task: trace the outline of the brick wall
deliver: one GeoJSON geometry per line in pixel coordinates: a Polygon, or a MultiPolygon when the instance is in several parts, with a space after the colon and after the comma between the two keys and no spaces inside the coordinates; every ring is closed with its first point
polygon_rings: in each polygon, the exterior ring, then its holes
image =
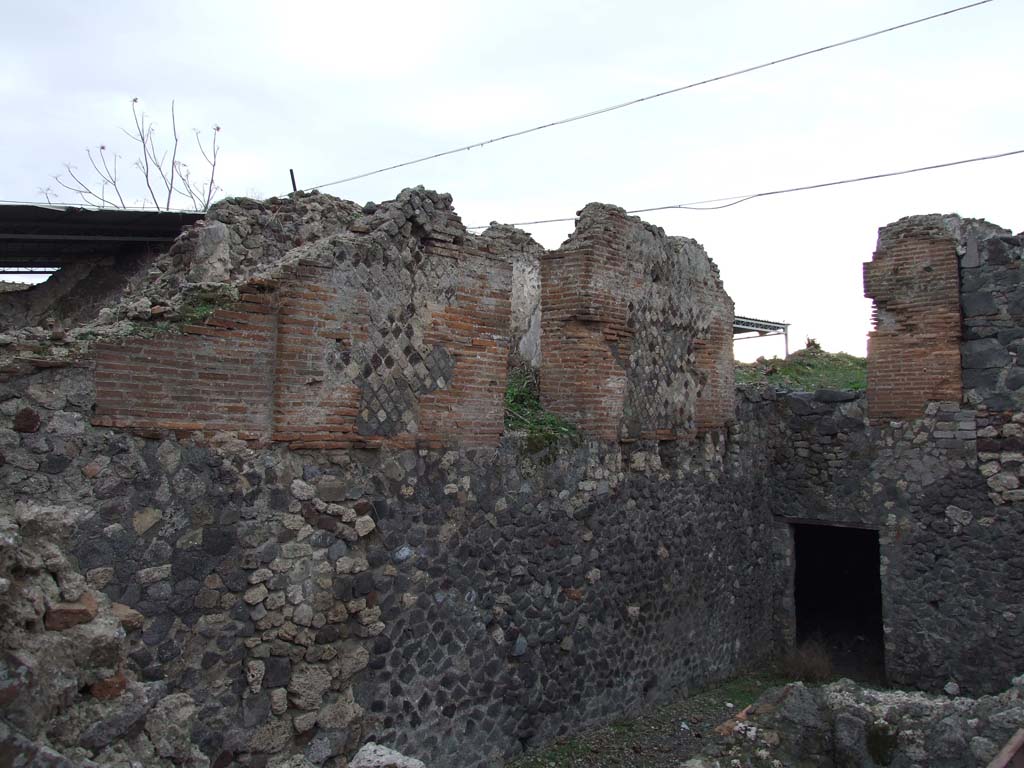
{"type": "Polygon", "coordinates": [[[625,305],[610,290],[600,291],[595,278],[599,275],[620,286],[625,294],[629,278],[623,258],[616,259],[609,244],[582,244],[576,249],[546,253],[541,262],[541,392],[544,406],[569,420],[585,433],[606,441],[618,440],[626,382],[625,370],[620,357],[620,348],[629,349],[633,332],[626,325],[625,305]]]}
{"type": "Polygon", "coordinates": [[[131,427],[144,432],[175,431],[232,432],[245,439],[257,440],[268,433],[271,422],[276,316],[267,304],[243,301],[233,308],[216,311],[203,326],[184,325],[183,335],[149,339],[137,338],[115,344],[105,343],[96,347],[96,414],[93,423],[100,426],[131,427]]]}
{"type": "Polygon", "coordinates": [[[330,449],[388,444],[393,446],[494,445],[502,434],[509,345],[511,264],[482,239],[467,236],[454,213],[443,208],[427,219],[413,207],[409,219],[419,216],[420,233],[403,234],[393,211],[370,217],[351,232],[305,246],[298,258],[269,277],[253,280],[241,288],[239,303],[216,311],[203,326],[184,326],[183,334],[102,345],[96,353],[97,410],[94,423],[151,432],[160,430],[230,432],[258,442],[280,441],[294,448],[330,449]]]}
{"type": "Polygon", "coordinates": [[[138,431],[229,432],[258,443],[281,442],[294,448],[331,449],[388,444],[395,447],[490,446],[504,432],[504,398],[509,364],[513,261],[524,253],[541,255],[541,396],[546,407],[577,425],[585,434],[605,441],[671,439],[724,425],[733,419],[732,306],[712,262],[695,241],[671,237],[612,206],[592,205],[583,210],[576,233],[560,250],[544,254],[525,234],[491,229],[485,237],[468,234],[450,206],[449,197],[409,189],[396,200],[330,234],[298,246],[272,272],[242,284],[238,303],[216,311],[203,325],[183,326],[182,333],[153,339],[138,338],[97,346],[97,425],[127,427],[138,431]]]}
{"type": "Polygon", "coordinates": [[[697,242],[681,238],[668,238],[662,231],[611,206],[591,204],[582,211],[575,233],[560,250],[544,254],[541,263],[541,397],[545,407],[579,426],[584,433],[605,440],[672,439],[725,424],[733,419],[732,302],[724,292],[716,269],[697,242]]]}
{"type": "Polygon", "coordinates": [[[865,295],[874,300],[874,329],[868,336],[868,391],[869,413],[873,419],[913,419],[921,416],[928,401],[961,401],[960,335],[961,323],[956,243],[952,235],[930,218],[902,220],[880,230],[878,247],[871,262],[864,264],[865,295]]]}

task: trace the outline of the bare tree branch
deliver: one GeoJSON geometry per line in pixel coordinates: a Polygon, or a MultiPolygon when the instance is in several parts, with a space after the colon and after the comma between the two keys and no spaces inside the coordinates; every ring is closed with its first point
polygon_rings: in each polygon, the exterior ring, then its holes
{"type": "Polygon", "coordinates": [[[102,164],[107,176],[111,181],[112,186],[117,194],[120,204],[122,208],[126,207],[117,182],[117,155],[113,154],[113,170],[111,171],[106,159],[105,152],[106,148],[105,145],[100,145],[99,152],[102,164]]]}
{"type": "Polygon", "coordinates": [[[203,149],[200,141],[199,143],[199,131],[196,132],[197,142],[204,157],[210,165],[210,174],[205,202],[203,208],[204,211],[209,209],[216,187],[214,182],[216,169],[217,159],[219,149],[217,145],[217,137],[220,130],[220,126],[214,126],[211,148],[212,160],[203,149]]]}
{"type": "MultiPolygon", "coordinates": [[[[156,126],[139,106],[139,98],[134,98],[131,105],[135,132],[121,128],[123,134],[141,146],[141,151],[133,164],[142,177],[148,197],[141,203],[144,208],[151,202],[157,210],[169,210],[176,202],[176,195],[197,211],[206,211],[221,188],[215,182],[219,150],[218,141],[219,126],[214,126],[214,133],[209,147],[204,146],[200,132],[194,130],[199,151],[209,168],[208,183],[197,181],[187,163],[180,158],[181,138],[177,126],[175,100],[171,102],[172,145],[169,151],[161,152],[157,145],[156,126]],[[161,182],[159,197],[156,190],[161,182]]],[[[76,194],[87,204],[126,208],[125,193],[118,167],[119,155],[113,151],[108,159],[106,145],[99,145],[95,153],[91,147],[85,150],[95,179],[88,184],[72,165],[64,163],[65,173],[54,177],[61,187],[76,194]]],[[[46,188],[39,191],[49,202],[54,193],[52,189],[46,188]]]]}
{"type": "Polygon", "coordinates": [[[66,189],[79,195],[85,204],[94,205],[98,204],[102,206],[109,205],[114,205],[101,194],[96,193],[75,174],[73,165],[65,164],[66,171],[77,186],[72,186],[63,181],[59,175],[53,177],[56,182],[66,189]]]}
{"type": "Polygon", "coordinates": [[[149,156],[146,150],[147,144],[151,142],[152,138],[152,128],[145,130],[145,113],[140,117],[137,109],[138,97],[132,99],[132,111],[141,144],[143,145],[143,157],[140,168],[143,172],[146,184],[155,206],[158,210],[160,206],[150,182],[150,177],[149,156]]]}
{"type": "Polygon", "coordinates": [[[171,106],[171,117],[173,140],[173,148],[170,169],[170,179],[168,185],[168,191],[166,208],[170,209],[171,197],[173,192],[174,178],[179,140],[176,123],[175,108],[175,104],[172,99],[171,106]]]}

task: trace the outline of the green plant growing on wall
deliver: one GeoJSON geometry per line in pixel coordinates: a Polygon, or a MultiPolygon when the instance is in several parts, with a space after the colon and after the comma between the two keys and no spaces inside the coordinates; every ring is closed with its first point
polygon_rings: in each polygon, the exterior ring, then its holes
{"type": "Polygon", "coordinates": [[[563,439],[575,439],[579,437],[576,427],[558,416],[544,410],[540,402],[536,376],[533,372],[518,367],[510,373],[505,396],[505,428],[511,431],[525,432],[527,439],[527,447],[532,452],[537,452],[554,444],[563,439]]]}
{"type": "Polygon", "coordinates": [[[197,325],[204,323],[207,318],[220,306],[215,302],[203,299],[194,299],[182,305],[178,313],[181,321],[186,324],[197,325]]]}
{"type": "Polygon", "coordinates": [[[124,335],[130,337],[153,338],[177,331],[175,324],[168,321],[158,321],[154,322],[130,322],[124,335]]]}
{"type": "Polygon", "coordinates": [[[784,360],[760,358],[756,363],[736,363],[736,380],[738,384],[769,384],[789,389],[813,390],[820,388],[862,390],[867,387],[867,359],[844,353],[830,353],[815,345],[794,353],[784,360]]]}
{"type": "Polygon", "coordinates": [[[183,295],[180,303],[175,312],[175,321],[182,324],[200,325],[219,308],[231,307],[238,299],[238,292],[234,287],[227,285],[217,286],[193,286],[187,289],[183,295]]]}

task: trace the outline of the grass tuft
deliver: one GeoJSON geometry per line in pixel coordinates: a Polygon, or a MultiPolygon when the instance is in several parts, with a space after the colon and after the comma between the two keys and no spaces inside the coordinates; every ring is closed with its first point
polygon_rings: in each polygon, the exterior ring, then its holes
{"type": "Polygon", "coordinates": [[[867,385],[867,359],[844,353],[828,353],[815,344],[809,344],[807,348],[796,352],[785,359],[775,358],[771,359],[759,358],[755,363],[736,363],[736,383],[741,384],[771,384],[782,388],[809,391],[819,389],[864,390],[867,385]]]}
{"type": "Polygon", "coordinates": [[[824,643],[820,639],[812,638],[800,644],[785,655],[781,661],[781,668],[784,675],[789,678],[807,683],[822,683],[831,680],[833,674],[831,657],[824,643]]]}
{"type": "Polygon", "coordinates": [[[194,325],[201,325],[221,304],[205,300],[197,299],[183,304],[179,310],[178,314],[181,322],[194,325]]]}
{"type": "Polygon", "coordinates": [[[544,410],[540,402],[538,384],[535,372],[523,367],[517,367],[510,372],[505,397],[505,428],[510,431],[526,432],[527,444],[531,451],[537,452],[552,445],[565,438],[574,439],[579,435],[576,427],[558,416],[544,410]]]}

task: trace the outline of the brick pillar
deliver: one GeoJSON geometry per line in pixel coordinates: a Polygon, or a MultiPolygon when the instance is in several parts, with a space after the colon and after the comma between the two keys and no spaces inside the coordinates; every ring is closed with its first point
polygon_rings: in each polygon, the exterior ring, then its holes
{"type": "Polygon", "coordinates": [[[928,401],[961,401],[961,375],[960,352],[961,322],[956,244],[952,234],[935,224],[932,217],[901,220],[880,230],[877,249],[872,260],[864,265],[865,295],[874,300],[873,327],[868,339],[868,400],[870,417],[876,419],[913,419],[921,416],[928,401]]]}
{"type": "Polygon", "coordinates": [[[622,358],[631,348],[632,332],[626,321],[626,297],[631,281],[624,258],[616,258],[614,244],[606,242],[590,242],[574,250],[546,253],[541,260],[541,396],[545,408],[575,424],[585,433],[602,440],[612,441],[618,439],[626,386],[626,373],[622,358]]]}
{"type": "Polygon", "coordinates": [[[590,204],[581,213],[576,232],[562,248],[541,258],[541,397],[545,407],[577,425],[585,434],[603,440],[668,440],[690,435],[696,430],[718,427],[732,420],[734,412],[732,345],[733,307],[720,282],[717,270],[700,245],[691,239],[667,237],[663,231],[611,206],[590,204]]]}

